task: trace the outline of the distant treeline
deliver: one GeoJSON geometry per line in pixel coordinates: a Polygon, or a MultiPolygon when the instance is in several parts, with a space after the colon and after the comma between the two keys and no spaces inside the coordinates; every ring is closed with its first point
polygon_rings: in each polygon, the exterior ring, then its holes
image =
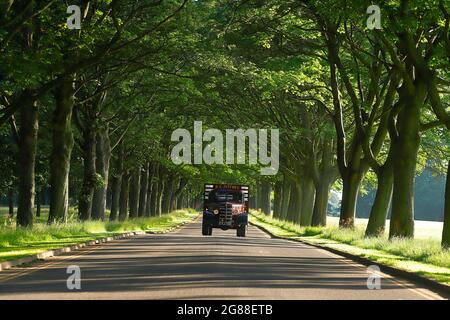
{"type": "MultiPolygon", "coordinates": [[[[444,204],[445,182],[445,176],[441,175],[434,175],[431,170],[427,169],[416,177],[415,184],[416,194],[414,200],[414,215],[416,220],[438,221],[442,222],[444,217],[444,204]]],[[[357,204],[357,217],[364,218],[369,218],[370,212],[375,196],[376,190],[370,189],[367,194],[359,197],[357,204]]],[[[389,218],[391,213],[390,211],[388,216],[389,218]]]]}

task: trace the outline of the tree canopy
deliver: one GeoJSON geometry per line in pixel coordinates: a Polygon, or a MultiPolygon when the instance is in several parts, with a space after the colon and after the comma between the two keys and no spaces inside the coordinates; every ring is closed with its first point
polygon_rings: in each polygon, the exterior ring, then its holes
{"type": "Polygon", "coordinates": [[[35,204],[44,192],[50,199],[49,223],[66,221],[69,207],[76,206],[80,220],[99,219],[122,219],[166,213],[178,207],[199,206],[204,182],[246,183],[251,186],[252,206],[276,217],[303,225],[325,225],[330,189],[341,190],[340,227],[354,227],[358,196],[367,185],[375,191],[366,236],[383,235],[388,213],[391,207],[389,237],[414,237],[414,177],[425,169],[447,178],[445,195],[443,247],[450,244],[450,184],[449,180],[450,128],[450,2],[445,0],[407,0],[391,1],[369,8],[366,1],[331,0],[327,1],[193,0],[79,0],[72,3],[80,8],[80,29],[68,28],[68,4],[61,1],[25,1],[8,0],[0,5],[0,192],[17,203],[17,225],[32,226],[35,204]],[[260,175],[261,164],[174,164],[170,156],[172,148],[178,143],[171,138],[175,129],[184,128],[194,132],[194,121],[201,121],[205,129],[280,129],[279,170],[276,175],[260,175]]]}

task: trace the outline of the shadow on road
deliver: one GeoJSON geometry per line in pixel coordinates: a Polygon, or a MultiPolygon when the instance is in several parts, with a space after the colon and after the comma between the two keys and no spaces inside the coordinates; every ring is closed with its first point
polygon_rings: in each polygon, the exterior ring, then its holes
{"type": "MultiPolygon", "coordinates": [[[[82,272],[82,292],[97,292],[179,290],[202,288],[263,288],[267,289],[284,288],[311,288],[352,290],[367,290],[366,281],[368,276],[364,269],[360,269],[324,254],[315,248],[282,240],[270,239],[257,228],[250,230],[248,238],[237,238],[232,231],[226,232],[218,230],[212,238],[199,236],[199,223],[194,223],[172,234],[143,236],[129,241],[124,241],[108,244],[100,249],[69,262],[54,266],[23,276],[19,280],[0,284],[0,294],[43,292],[67,292],[66,283],[66,267],[70,264],[80,265],[82,272]]],[[[390,283],[385,283],[383,288],[402,289],[390,283]]]]}

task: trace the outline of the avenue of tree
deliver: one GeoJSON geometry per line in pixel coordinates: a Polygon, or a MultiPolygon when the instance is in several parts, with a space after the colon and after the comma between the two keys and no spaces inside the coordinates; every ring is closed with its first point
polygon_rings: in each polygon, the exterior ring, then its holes
{"type": "Polygon", "coordinates": [[[326,225],[328,197],[332,188],[341,190],[340,227],[354,227],[358,194],[369,184],[377,189],[366,232],[367,237],[382,235],[390,211],[389,237],[414,237],[414,179],[425,167],[447,177],[442,242],[444,249],[450,246],[450,3],[446,0],[400,0],[380,3],[381,29],[367,28],[367,2],[355,0],[238,0],[79,0],[69,4],[58,0],[34,1],[7,0],[0,4],[0,193],[9,199],[11,217],[15,215],[18,227],[30,227],[45,198],[49,198],[49,224],[67,221],[69,207],[76,206],[79,220],[111,220],[160,215],[182,207],[199,207],[204,182],[248,183],[251,187],[251,206],[277,218],[307,226],[326,225]],[[178,128],[192,129],[195,121],[203,121],[204,128],[280,128],[280,172],[274,176],[260,176],[258,165],[174,165],[170,159],[172,131],[178,128]],[[72,4],[80,5],[82,15],[81,29],[68,30],[66,8],[72,4]]]}

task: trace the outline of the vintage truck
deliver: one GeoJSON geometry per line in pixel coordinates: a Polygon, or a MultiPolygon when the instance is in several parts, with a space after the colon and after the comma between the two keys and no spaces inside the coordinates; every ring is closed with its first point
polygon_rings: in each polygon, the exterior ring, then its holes
{"type": "Polygon", "coordinates": [[[223,230],[235,229],[238,237],[245,237],[248,223],[248,212],[249,208],[248,203],[249,191],[249,187],[245,185],[227,184],[205,184],[204,189],[204,204],[203,209],[202,232],[203,235],[208,236],[212,235],[212,228],[219,228],[223,230]]]}

